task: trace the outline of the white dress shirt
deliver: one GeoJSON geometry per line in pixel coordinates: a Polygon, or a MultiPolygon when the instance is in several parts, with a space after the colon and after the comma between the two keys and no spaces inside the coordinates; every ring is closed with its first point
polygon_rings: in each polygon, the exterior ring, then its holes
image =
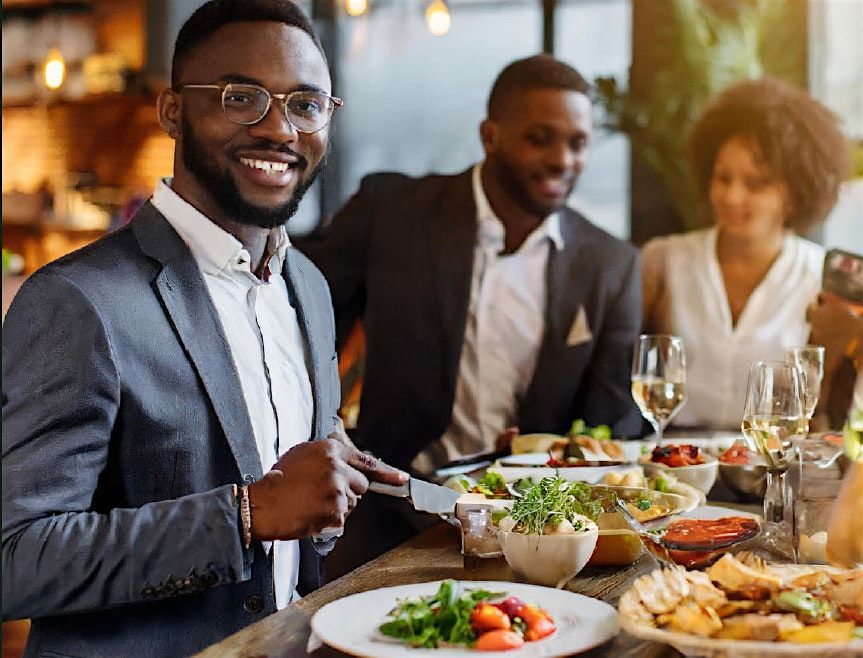
{"type": "Polygon", "coordinates": [[[558,213],[552,213],[531,233],[513,254],[501,255],[505,242],[505,227],[493,211],[483,190],[480,176],[481,164],[473,168],[472,185],[477,214],[477,232],[467,321],[461,354],[451,423],[442,437],[419,454],[411,464],[414,469],[426,474],[452,459],[492,450],[497,436],[515,423],[518,406],[532,380],[545,328],[546,296],[546,269],[550,248],[563,249],[558,213]]]}
{"type": "MultiPolygon", "coordinates": [[[[268,472],[282,455],[293,446],[312,438],[313,398],[303,340],[295,310],[291,305],[282,272],[286,250],[292,246],[283,226],[272,232],[267,250],[272,252],[263,281],[251,272],[249,253],[238,240],[211,221],[172,190],[169,178],[158,182],[152,203],[165,217],[190,249],[199,267],[227,339],[251,422],[263,472],[268,472]]],[[[299,543],[294,541],[264,542],[265,550],[272,553],[275,600],[279,609],[285,607],[295,595],[299,565],[299,543]]]]}
{"type": "Polygon", "coordinates": [[[656,238],[645,245],[642,254],[645,271],[657,271],[662,280],[663,316],[657,330],[678,335],[683,338],[687,362],[687,398],[671,425],[698,426],[719,430],[740,428],[749,367],[753,361],[783,359],[785,348],[806,345],[809,333],[805,312],[807,305],[814,301],[820,288],[824,248],[789,233],[784,240],[781,252],[748,300],[734,326],[716,251],[717,230],[714,228],[656,238]]]}

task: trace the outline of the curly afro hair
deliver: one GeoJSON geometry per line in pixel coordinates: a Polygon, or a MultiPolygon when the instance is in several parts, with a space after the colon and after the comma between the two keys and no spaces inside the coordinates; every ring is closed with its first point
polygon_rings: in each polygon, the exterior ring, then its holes
{"type": "Polygon", "coordinates": [[[799,233],[805,233],[824,220],[836,202],[840,184],[850,172],[850,145],[842,131],[838,117],[804,91],[773,78],[762,78],[737,83],[725,89],[707,106],[693,127],[689,140],[689,153],[700,193],[707,198],[717,152],[731,138],[742,137],[753,146],[754,155],[764,163],[775,177],[786,183],[792,204],[786,222],[799,233]]]}

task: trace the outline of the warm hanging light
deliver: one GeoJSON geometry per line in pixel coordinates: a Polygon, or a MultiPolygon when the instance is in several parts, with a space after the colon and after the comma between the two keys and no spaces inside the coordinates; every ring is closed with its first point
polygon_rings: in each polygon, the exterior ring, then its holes
{"type": "Polygon", "coordinates": [[[46,57],[43,67],[43,73],[44,81],[47,87],[52,90],[58,89],[62,84],[64,80],[66,67],[64,59],[59,49],[55,47],[50,49],[46,57]]]}
{"type": "Polygon", "coordinates": [[[364,15],[368,10],[368,0],[346,0],[344,2],[346,11],[349,15],[354,17],[364,15]]]}
{"type": "Polygon", "coordinates": [[[435,36],[443,36],[449,31],[451,23],[451,18],[449,10],[444,0],[433,0],[427,7],[425,13],[425,18],[429,31],[435,36]]]}

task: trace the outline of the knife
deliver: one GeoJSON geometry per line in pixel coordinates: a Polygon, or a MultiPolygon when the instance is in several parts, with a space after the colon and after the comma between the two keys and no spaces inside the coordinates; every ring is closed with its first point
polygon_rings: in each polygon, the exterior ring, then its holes
{"type": "Polygon", "coordinates": [[[457,475],[466,473],[486,467],[490,465],[499,458],[505,457],[511,454],[510,448],[509,447],[489,453],[481,453],[457,459],[449,462],[436,469],[435,476],[441,478],[446,478],[453,475],[457,475]]]}
{"type": "Polygon", "coordinates": [[[461,494],[451,489],[415,478],[411,476],[407,482],[401,486],[389,485],[374,481],[370,483],[368,490],[385,495],[409,499],[415,510],[435,514],[453,514],[455,507],[455,503],[461,494]]]}

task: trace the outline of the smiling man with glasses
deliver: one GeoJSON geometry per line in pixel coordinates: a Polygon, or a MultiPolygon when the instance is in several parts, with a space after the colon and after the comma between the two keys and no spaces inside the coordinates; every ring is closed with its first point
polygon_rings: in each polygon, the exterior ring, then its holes
{"type": "Polygon", "coordinates": [[[3,334],[3,618],[33,618],[26,656],[188,656],[295,600],[321,583],[321,560],[371,480],[400,485],[406,476],[351,446],[338,420],[339,388],[331,301],[321,272],[291,246],[284,226],[320,169],[327,146],[329,123],[340,100],[331,96],[327,64],[307,17],[289,0],[219,0],[200,7],[181,29],[175,49],[171,87],[158,98],[159,121],[175,142],[174,177],[159,182],[153,197],[126,227],[32,275],[19,292],[6,317],[3,334]]]}

